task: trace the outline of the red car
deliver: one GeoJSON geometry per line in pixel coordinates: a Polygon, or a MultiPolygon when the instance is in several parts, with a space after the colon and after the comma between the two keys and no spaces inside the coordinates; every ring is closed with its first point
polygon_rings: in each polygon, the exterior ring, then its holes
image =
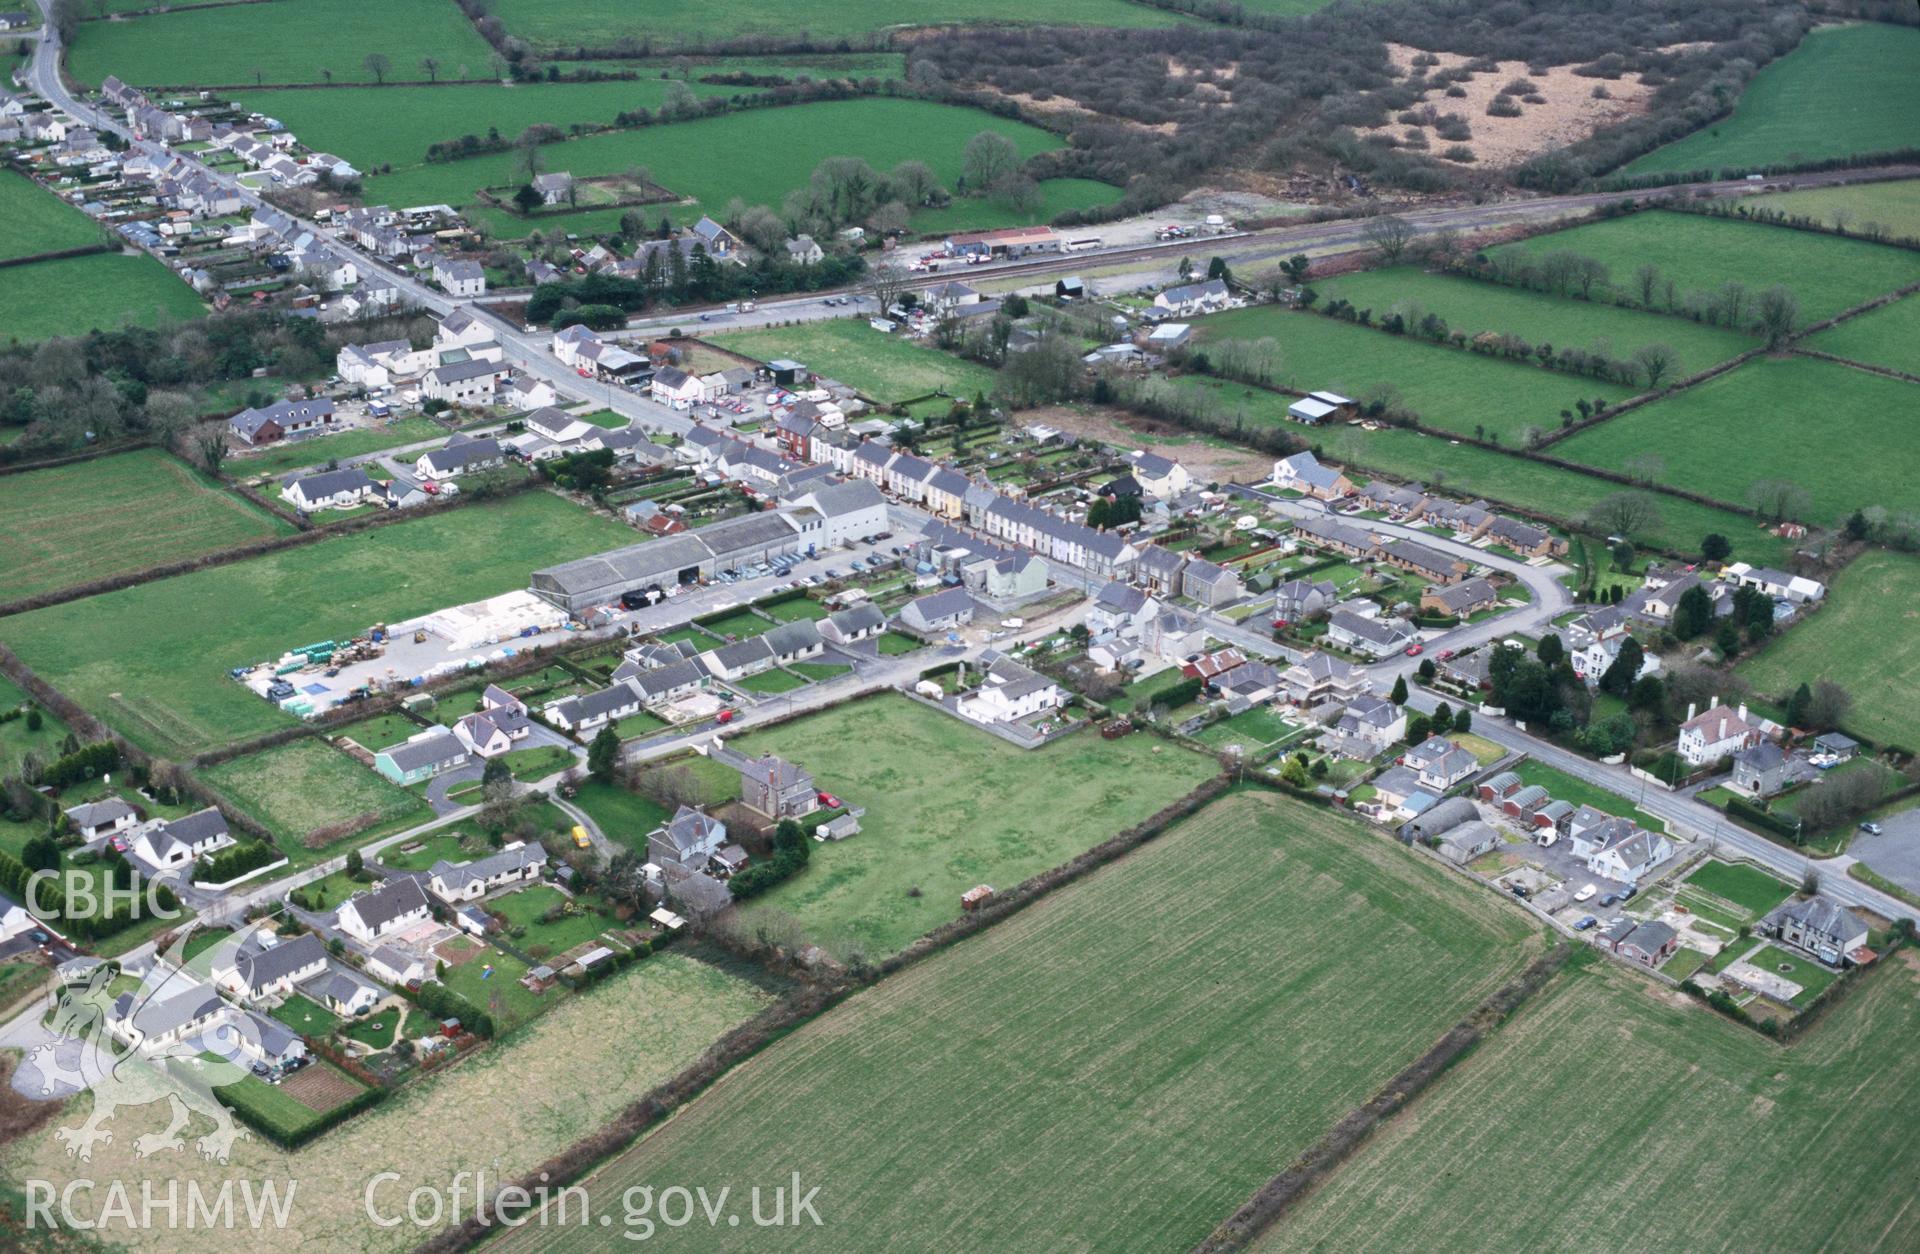
{"type": "Polygon", "coordinates": [[[833,794],[822,791],[817,794],[817,802],[823,807],[831,809],[841,808],[841,802],[833,794]]]}
{"type": "Polygon", "coordinates": [[[1279,618],[1272,620],[1272,628],[1276,630],[1284,629],[1289,626],[1289,620],[1279,618]]]}
{"type": "Polygon", "coordinates": [[[730,723],[735,716],[735,711],[731,709],[722,709],[717,716],[717,722],[723,724],[730,723]]]}
{"type": "Polygon", "coordinates": [[[1406,648],[1406,656],[1412,657],[1420,655],[1424,650],[1423,644],[1415,643],[1406,648]]]}
{"type": "Polygon", "coordinates": [[[1447,649],[1442,651],[1438,656],[1440,660],[1451,660],[1455,655],[1455,651],[1451,649],[1447,649]]]}

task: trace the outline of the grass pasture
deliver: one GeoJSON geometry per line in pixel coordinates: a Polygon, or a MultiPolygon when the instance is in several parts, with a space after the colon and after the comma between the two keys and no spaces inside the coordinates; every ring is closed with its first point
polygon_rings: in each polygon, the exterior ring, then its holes
{"type": "Polygon", "coordinates": [[[1868,242],[1728,219],[1657,210],[1585,224],[1501,247],[1540,255],[1565,250],[1593,257],[1607,266],[1612,287],[1625,292],[1640,264],[1652,264],[1664,278],[1674,280],[1681,298],[1693,291],[1711,292],[1728,279],[1740,280],[1756,293],[1781,283],[1797,295],[1804,324],[1826,319],[1867,300],[1920,279],[1920,254],[1868,242]]]}
{"type": "Polygon", "coordinates": [[[1790,694],[1798,684],[1824,677],[1842,685],[1854,698],[1846,725],[1882,743],[1920,744],[1920,715],[1911,699],[1915,674],[1920,674],[1920,573],[1920,558],[1877,550],[1864,551],[1834,579],[1824,607],[1737,667],[1758,692],[1771,696],[1790,694]]]}
{"type": "Polygon", "coordinates": [[[331,843],[359,843],[431,818],[433,812],[422,799],[318,739],[302,739],[219,764],[204,771],[208,781],[273,831],[280,848],[297,866],[330,854],[330,846],[310,847],[302,839],[310,832],[349,823],[364,823],[350,840],[331,843]]]}
{"type": "MultiPolygon", "coordinates": [[[[1349,426],[1323,430],[1315,436],[1330,460],[1381,472],[1405,481],[1418,481],[1460,498],[1480,497],[1572,523],[1601,500],[1622,490],[1618,483],[1487,449],[1399,429],[1365,432],[1349,426]]],[[[1675,497],[1658,496],[1659,523],[1638,539],[1683,552],[1696,552],[1700,537],[1715,531],[1732,539],[1736,557],[1757,564],[1783,565],[1790,546],[1742,515],[1675,497]]]]}
{"type": "Polygon", "coordinates": [[[194,291],[156,259],[143,254],[99,253],[0,269],[0,339],[29,341],[58,336],[78,336],[92,330],[116,329],[124,325],[157,326],[164,322],[197,319],[206,309],[194,291]]]}
{"type": "Polygon", "coordinates": [[[1907,1187],[1920,1161],[1906,1130],[1920,1115],[1920,1087],[1911,1079],[1910,1045],[1920,1021],[1910,954],[1901,954],[1787,1049],[1632,975],[1596,961],[1562,974],[1415,1106],[1381,1129],[1327,1182],[1272,1230],[1260,1249],[1271,1251],[1361,1246],[1461,1252],[1538,1247],[1543,1234],[1602,1234],[1609,1248],[1716,1249],[1910,1248],[1920,1237],[1920,1218],[1907,1187]],[[1809,1144],[1828,1145],[1835,1153],[1807,1155],[1809,1144]],[[1876,1146],[1874,1152],[1837,1152],[1846,1147],[1876,1146]]]}
{"type": "MultiPolygon", "coordinates": [[[[290,1154],[257,1137],[238,1141],[228,1164],[205,1160],[190,1149],[166,1158],[167,1177],[195,1181],[210,1199],[229,1178],[299,1180],[286,1228],[302,1245],[372,1254],[397,1254],[414,1248],[433,1229],[373,1226],[366,1211],[366,1193],[373,1170],[396,1170],[402,1177],[377,1193],[377,1204],[404,1218],[407,1196],[418,1186],[445,1193],[461,1171],[518,1176],[607,1123],[623,1108],[698,1058],[715,1039],[766,1005],[772,996],[753,973],[717,963],[703,951],[683,949],[654,956],[578,997],[564,997],[538,1021],[425,1083],[405,1085],[386,1101],[290,1154]],[[475,1110],[485,1110],[484,1135],[434,1135],[422,1130],[472,1127],[475,1110]],[[530,1084],[545,1096],[530,1101],[530,1084]]],[[[9,1180],[51,1176],[120,1182],[135,1196],[156,1165],[133,1148],[136,1136],[165,1128],[169,1115],[165,1102],[121,1109],[115,1120],[113,1142],[96,1147],[91,1164],[67,1156],[54,1131],[82,1119],[92,1098],[81,1095],[72,1110],[0,1148],[0,1170],[9,1180]]],[[[197,1228],[193,1247],[211,1254],[248,1254],[261,1248],[259,1232],[244,1224],[197,1228]]],[[[179,1231],[159,1225],[115,1229],[116,1246],[156,1254],[180,1248],[179,1231]]]]}
{"type": "Polygon", "coordinates": [[[749,755],[773,752],[810,769],[819,787],[867,810],[859,836],[816,846],[807,871],[747,906],[749,916],[774,909],[794,916],[810,939],[838,953],[857,947],[876,960],[959,913],[958,896],[980,882],[1004,888],[1064,861],[1163,808],[1215,773],[1212,761],[1141,735],[1109,743],[1086,733],[1035,751],[1021,750],[952,717],[894,695],[857,701],[746,736],[734,746],[749,755]]]}
{"type": "Polygon", "coordinates": [[[1765,195],[1736,202],[1815,218],[1830,225],[1844,224],[1856,232],[1876,222],[1897,237],[1920,238],[1920,180],[1908,179],[1813,188],[1765,195]]]}
{"type": "Polygon", "coordinates": [[[1612,470],[1639,454],[1656,454],[1665,464],[1656,480],[1741,505],[1756,480],[1789,479],[1806,490],[1813,502],[1807,522],[1838,524],[1857,508],[1878,505],[1905,512],[1920,508],[1920,486],[1907,471],[1920,461],[1920,432],[1910,419],[1920,406],[1920,385],[1805,357],[1754,359],[1731,372],[1581,432],[1553,447],[1558,457],[1612,470]],[[1810,413],[1824,413],[1822,422],[1807,422],[1810,413]]]}
{"type": "MultiPolygon", "coordinates": [[[[1062,146],[1062,140],[1038,128],[971,109],[912,99],[869,98],[806,104],[588,136],[546,147],[548,168],[570,170],[577,178],[617,174],[635,166],[645,167],[659,183],[696,203],[669,205],[660,210],[677,222],[690,222],[705,212],[719,213],[730,198],[776,205],[786,190],[804,184],[817,164],[830,155],[856,155],[885,170],[907,159],[925,160],[948,186],[958,178],[964,144],[979,131],[994,130],[1014,140],[1023,158],[1062,146]],[[712,152],[753,152],[756,159],[742,162],[708,160],[712,152]]],[[[512,154],[491,154],[454,162],[408,168],[366,179],[368,198],[396,204],[436,203],[471,204],[478,188],[514,183],[512,154]]],[[[621,211],[613,208],[528,220],[484,207],[474,211],[504,237],[522,236],[537,225],[580,232],[612,228],[621,211]]],[[[1028,221],[981,202],[968,221],[988,226],[1028,221]]],[[[1031,218],[1040,222],[1058,211],[1044,207],[1031,218]]]]}
{"type": "Polygon", "coordinates": [[[204,554],[269,535],[291,533],[292,526],[220,487],[176,457],[156,449],[142,449],[8,477],[0,494],[0,600],[10,600],[204,554]]]}
{"type": "Polygon", "coordinates": [[[975,393],[992,389],[995,380],[991,369],[903,338],[874,331],[863,318],[813,322],[798,326],[734,332],[712,337],[717,345],[764,360],[785,357],[805,363],[814,373],[835,379],[884,404],[898,403],[941,390],[969,401],[975,393]]]}
{"type": "MultiPolygon", "coordinates": [[[[1326,388],[1364,399],[1372,387],[1391,384],[1426,426],[1471,435],[1477,426],[1518,447],[1524,427],[1558,428],[1560,411],[1580,399],[1603,398],[1614,404],[1635,394],[1634,388],[1561,374],[1306,313],[1260,305],[1201,319],[1195,329],[1205,341],[1277,339],[1280,347],[1275,383],[1305,391],[1326,388]]],[[[1255,391],[1247,399],[1248,420],[1282,422],[1291,397],[1255,391]]],[[[1248,389],[1229,383],[1222,390],[1237,396],[1248,389]]]]}
{"type": "Polygon", "coordinates": [[[489,78],[491,50],[456,6],[443,0],[385,0],[373,6],[353,0],[271,0],[267,3],[192,9],[82,25],[68,53],[68,67],[75,78],[96,87],[109,73],[137,86],[239,86],[266,83],[322,83],[330,69],[333,81],[374,83],[377,76],[365,63],[375,51],[388,58],[387,81],[427,81],[431,76],[420,63],[425,56],[438,59],[440,78],[489,78]]]}
{"type": "Polygon", "coordinates": [[[287,725],[290,717],[225,677],[226,668],[272,657],[306,641],[351,635],[378,621],[389,622],[520,588],[533,568],[630,543],[632,530],[544,492],[530,491],[509,498],[158,581],[10,618],[5,638],[21,658],[73,698],[150,750],[177,758],[287,725]]]}
{"type": "MultiPolygon", "coordinates": [[[[1270,794],[1249,792],[1226,799],[1120,861],[865,992],[764,1050],[584,1184],[597,1197],[718,1165],[738,1184],[793,1171],[823,1184],[818,1206],[831,1222],[833,1248],[969,1249],[987,1232],[996,1248],[1187,1248],[1520,965],[1530,928],[1502,908],[1355,824],[1270,794]]],[[[593,1236],[530,1224],[503,1238],[501,1248],[591,1248],[593,1236]]],[[[724,1228],[686,1227],[680,1242],[730,1248],[724,1228]]]]}
{"type": "Polygon", "coordinates": [[[1664,343],[1675,349],[1681,361],[1672,378],[1694,373],[1757,346],[1758,341],[1747,335],[1678,318],[1588,301],[1565,300],[1542,294],[1404,266],[1382,270],[1364,271],[1314,282],[1323,299],[1344,298],[1360,308],[1372,308],[1376,318],[1397,311],[1414,323],[1430,312],[1446,321],[1453,332],[1465,332],[1470,338],[1486,331],[1517,335],[1535,344],[1549,343],[1558,348],[1582,348],[1624,359],[1643,344],[1664,343]]]}
{"type": "Polygon", "coordinates": [[[1629,175],[1796,164],[1859,153],[1881,152],[1913,147],[1915,118],[1920,118],[1920,79],[1912,71],[1920,56],[1920,29],[1864,22],[1808,32],[1799,47],[1761,69],[1748,84],[1730,117],[1640,157],[1624,168],[1629,175]]]}
{"type": "Polygon", "coordinates": [[[618,0],[575,0],[563,9],[541,0],[501,0],[494,10],[512,33],[539,48],[610,47],[623,41],[644,40],[657,44],[690,46],[755,35],[775,35],[787,41],[801,36],[829,40],[865,35],[899,26],[1037,22],[1068,26],[1157,27],[1179,24],[1183,20],[1173,13],[1126,4],[1121,0],[1056,0],[1042,12],[1012,0],[949,0],[928,9],[904,10],[883,0],[842,0],[834,5],[810,7],[800,14],[774,0],[717,0],[708,4],[687,0],[664,0],[641,11],[618,0]]]}
{"type": "Polygon", "coordinates": [[[1920,376],[1920,296],[1909,296],[1845,321],[1802,341],[1804,347],[1853,361],[1880,366],[1920,376]]]}
{"type": "Polygon", "coordinates": [[[84,214],[24,176],[8,170],[0,172],[0,261],[97,244],[104,238],[100,228],[84,214]]]}

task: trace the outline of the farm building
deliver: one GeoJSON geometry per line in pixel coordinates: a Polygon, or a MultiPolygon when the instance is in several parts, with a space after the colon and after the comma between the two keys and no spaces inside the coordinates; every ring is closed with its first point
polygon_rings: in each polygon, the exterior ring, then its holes
{"type": "Polygon", "coordinates": [[[821,547],[827,526],[819,513],[805,507],[744,515],[685,532],[535,571],[529,584],[533,594],[572,613],[617,601],[624,592],[692,583],[743,562],[762,561],[821,547]]]}

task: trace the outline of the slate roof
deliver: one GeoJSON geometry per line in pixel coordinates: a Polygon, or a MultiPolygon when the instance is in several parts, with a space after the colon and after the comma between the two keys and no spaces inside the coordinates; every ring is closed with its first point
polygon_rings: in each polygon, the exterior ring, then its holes
{"type": "Polygon", "coordinates": [[[379,756],[387,756],[398,770],[404,773],[453,761],[466,755],[469,751],[451,733],[443,731],[414,740],[410,740],[381,751],[379,756]]]}
{"type": "Polygon", "coordinates": [[[1839,941],[1851,940],[1867,930],[1858,918],[1830,898],[1817,896],[1805,900],[1785,902],[1764,917],[1763,924],[1777,931],[1784,922],[1797,922],[1802,928],[1839,941]]]}
{"type": "Polygon", "coordinates": [[[430,905],[418,881],[408,875],[388,880],[373,890],[350,899],[352,905],[362,921],[368,928],[378,931],[381,927],[411,912],[426,908],[430,905]]]}

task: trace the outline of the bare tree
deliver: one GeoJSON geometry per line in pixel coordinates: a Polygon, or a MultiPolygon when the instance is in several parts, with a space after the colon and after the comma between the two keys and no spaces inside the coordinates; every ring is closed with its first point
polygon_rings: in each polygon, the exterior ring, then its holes
{"type": "Polygon", "coordinates": [[[391,68],[391,59],[386,55],[379,52],[372,52],[365,56],[362,63],[367,72],[373,76],[378,84],[384,84],[385,77],[391,68]]]}
{"type": "Polygon", "coordinates": [[[924,207],[932,201],[939,189],[938,177],[927,163],[917,160],[900,161],[892,170],[889,176],[900,199],[913,208],[924,207]]]}
{"type": "Polygon", "coordinates": [[[1622,465],[1622,471],[1631,479],[1638,482],[1650,484],[1658,480],[1665,470],[1666,464],[1663,458],[1653,453],[1642,453],[1628,459],[1622,465]]]}
{"type": "Polygon", "coordinates": [[[1748,489],[1746,503],[1759,514],[1777,521],[1798,518],[1805,514],[1810,504],[1809,494],[1794,481],[1782,478],[1758,480],[1748,489]]]}
{"type": "Polygon", "coordinates": [[[222,465],[226,459],[229,451],[224,430],[200,435],[196,445],[199,459],[207,471],[216,477],[220,477],[222,465]]]}
{"type": "Polygon", "coordinates": [[[1636,270],[1634,278],[1641,306],[1652,308],[1660,280],[1660,270],[1655,266],[1649,263],[1640,265],[1636,270]]]}
{"type": "Polygon", "coordinates": [[[883,314],[895,304],[908,288],[911,275],[896,262],[889,259],[878,262],[869,271],[871,288],[883,314]]]}
{"type": "Polygon", "coordinates": [[[1644,375],[1649,390],[1659,389],[1662,380],[1678,370],[1679,360],[1677,352],[1670,345],[1658,342],[1643,345],[1632,353],[1632,359],[1644,375]]]}
{"type": "Polygon", "coordinates": [[[1377,250],[1383,262],[1390,265],[1398,262],[1415,236],[1415,228],[1404,219],[1392,214],[1381,214],[1367,219],[1362,227],[1363,238],[1377,250]]]}
{"type": "Polygon", "coordinates": [[[1793,338],[1801,318],[1797,298],[1791,290],[1781,285],[1775,285],[1762,292],[1755,304],[1754,328],[1765,337],[1769,350],[1778,350],[1793,338]]]}
{"type": "Polygon", "coordinates": [[[1597,502],[1588,513],[1588,520],[1591,526],[1607,534],[1630,537],[1648,532],[1659,525],[1660,513],[1657,501],[1645,492],[1625,491],[1612,494],[1597,502]]]}
{"type": "Polygon", "coordinates": [[[1019,149],[1010,138],[996,131],[980,131],[968,141],[963,152],[962,177],[969,194],[982,195],[993,189],[1020,165],[1019,149]]]}
{"type": "Polygon", "coordinates": [[[421,68],[429,75],[430,83],[437,82],[437,74],[441,64],[438,59],[432,56],[421,57],[420,64],[421,68]]]}

